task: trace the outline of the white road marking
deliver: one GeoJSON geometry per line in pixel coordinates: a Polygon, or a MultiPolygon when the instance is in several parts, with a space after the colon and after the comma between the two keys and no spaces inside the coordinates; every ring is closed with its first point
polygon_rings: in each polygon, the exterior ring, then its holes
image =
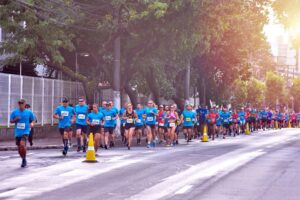
{"type": "Polygon", "coordinates": [[[175,191],[175,195],[182,194],[183,194],[190,190],[193,186],[194,185],[187,185],[185,186],[176,192],[175,191]]]}
{"type": "Polygon", "coordinates": [[[229,153],[211,160],[206,161],[202,163],[195,165],[186,170],[175,175],[169,177],[162,182],[159,183],[150,188],[145,190],[140,193],[128,198],[128,200],[141,200],[139,199],[148,200],[153,200],[160,199],[167,196],[174,194],[183,187],[200,181],[200,180],[204,181],[206,179],[219,174],[223,172],[223,176],[243,165],[255,158],[266,153],[260,152],[256,151],[248,153],[240,154],[242,153],[237,151],[234,153],[229,153]],[[165,190],[161,190],[162,187],[165,190]]]}

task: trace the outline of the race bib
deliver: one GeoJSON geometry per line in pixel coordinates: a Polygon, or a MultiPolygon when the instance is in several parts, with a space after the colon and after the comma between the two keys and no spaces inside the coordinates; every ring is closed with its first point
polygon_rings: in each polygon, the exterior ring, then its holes
{"type": "Polygon", "coordinates": [[[100,125],[100,120],[94,119],[92,120],[92,124],[96,125],[100,125]]]}
{"type": "Polygon", "coordinates": [[[159,126],[164,126],[164,123],[159,123],[159,126]]]}
{"type": "Polygon", "coordinates": [[[105,120],[111,120],[113,118],[111,116],[107,116],[106,115],[105,120]]]}
{"type": "Polygon", "coordinates": [[[147,121],[153,121],[155,119],[152,117],[147,117],[147,121]]]}
{"type": "Polygon", "coordinates": [[[25,123],[17,123],[17,129],[21,129],[24,130],[25,128],[25,123]]]}
{"type": "Polygon", "coordinates": [[[191,121],[191,118],[186,118],[186,121],[189,122],[191,121]]]}
{"type": "Polygon", "coordinates": [[[224,119],[225,124],[226,123],[230,121],[228,119],[224,119]]]}
{"type": "Polygon", "coordinates": [[[125,122],[129,123],[133,123],[133,119],[127,119],[127,121],[125,122]]]}
{"type": "Polygon", "coordinates": [[[171,127],[175,127],[176,124],[174,123],[170,123],[169,126],[171,127]]]}
{"type": "Polygon", "coordinates": [[[61,111],[61,116],[65,117],[69,116],[69,112],[67,111],[61,111]]]}
{"type": "Polygon", "coordinates": [[[78,119],[85,119],[85,115],[83,114],[79,114],[78,117],[78,119]]]}
{"type": "Polygon", "coordinates": [[[141,123],[141,119],[137,119],[136,122],[137,123],[141,123]]]}

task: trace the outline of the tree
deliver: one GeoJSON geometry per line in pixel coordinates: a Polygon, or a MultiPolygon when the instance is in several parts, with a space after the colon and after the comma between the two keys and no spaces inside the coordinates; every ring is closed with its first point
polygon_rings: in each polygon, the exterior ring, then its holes
{"type": "Polygon", "coordinates": [[[263,104],[263,103],[265,96],[265,86],[264,82],[261,81],[253,78],[249,80],[247,86],[247,102],[251,104],[253,106],[257,108],[261,107],[263,104]]]}
{"type": "Polygon", "coordinates": [[[293,84],[291,88],[290,89],[290,98],[291,96],[294,100],[294,107],[296,111],[299,111],[300,109],[300,77],[293,79],[293,84]]]}
{"type": "Polygon", "coordinates": [[[262,60],[271,60],[270,49],[265,37],[262,32],[264,26],[267,22],[268,18],[267,16],[268,12],[264,8],[271,2],[267,1],[226,1],[226,5],[222,5],[223,11],[220,15],[223,19],[221,21],[224,29],[219,36],[219,40],[214,40],[208,52],[194,57],[192,66],[199,72],[196,74],[198,77],[198,88],[200,96],[204,96],[203,91],[206,91],[206,103],[208,99],[215,99],[219,104],[228,102],[228,101],[231,96],[230,88],[236,79],[246,80],[250,79],[253,67],[263,65],[262,60]],[[266,55],[263,57],[258,57],[261,55],[266,55]]]}
{"type": "Polygon", "coordinates": [[[272,106],[270,107],[275,107],[277,101],[280,103],[284,103],[284,85],[285,83],[283,77],[279,76],[272,72],[268,72],[266,78],[266,92],[265,97],[266,95],[266,101],[267,105],[272,106]]]}

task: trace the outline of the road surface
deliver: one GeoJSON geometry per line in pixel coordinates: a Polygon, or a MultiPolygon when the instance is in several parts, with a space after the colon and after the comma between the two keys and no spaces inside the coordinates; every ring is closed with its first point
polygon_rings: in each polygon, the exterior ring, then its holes
{"type": "Polygon", "coordinates": [[[97,163],[84,163],[84,154],[73,151],[66,157],[61,156],[61,152],[57,150],[35,150],[29,151],[28,160],[28,168],[20,169],[20,159],[15,152],[0,152],[0,199],[10,199],[17,200],[22,199],[43,200],[62,199],[83,200],[88,199],[130,200],[183,199],[187,200],[191,199],[202,200],[210,199],[215,200],[300,200],[300,186],[300,129],[283,129],[255,133],[249,136],[230,137],[225,140],[219,139],[205,144],[197,141],[187,144],[182,140],[180,145],[175,147],[160,147],[153,149],[147,149],[143,147],[136,147],[129,151],[124,147],[107,150],[100,150],[97,163]]]}

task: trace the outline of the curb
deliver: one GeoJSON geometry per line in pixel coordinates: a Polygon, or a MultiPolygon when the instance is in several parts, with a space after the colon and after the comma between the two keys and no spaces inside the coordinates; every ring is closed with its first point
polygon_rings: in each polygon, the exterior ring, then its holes
{"type": "MultiPolygon", "coordinates": [[[[36,150],[51,149],[62,149],[63,146],[61,145],[48,145],[46,146],[30,146],[32,147],[28,146],[27,149],[28,150],[36,150]]],[[[16,151],[18,150],[17,146],[11,146],[7,147],[0,147],[0,151],[16,151]]]]}

